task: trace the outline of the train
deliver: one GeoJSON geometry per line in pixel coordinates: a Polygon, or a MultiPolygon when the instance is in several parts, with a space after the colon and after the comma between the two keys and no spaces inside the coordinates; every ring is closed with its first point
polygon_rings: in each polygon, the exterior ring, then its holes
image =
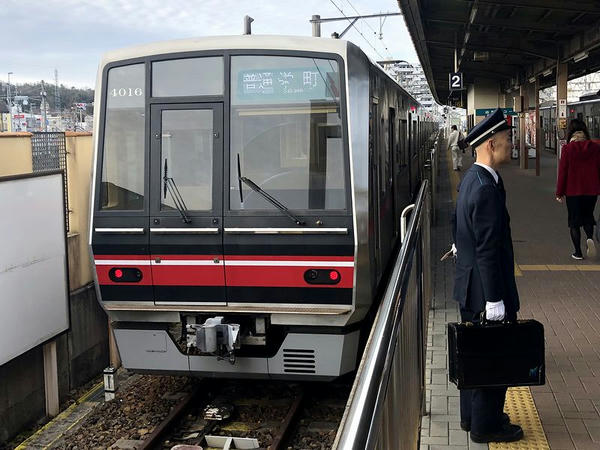
{"type": "MultiPolygon", "coordinates": [[[[579,101],[567,104],[567,121],[577,118],[585,122],[592,139],[600,139],[600,94],[581,96],[579,101]]],[[[557,132],[556,131],[556,105],[540,106],[540,126],[543,130],[544,136],[544,146],[546,150],[556,153],[557,132]]]]}
{"type": "Polygon", "coordinates": [[[416,196],[437,124],[419,104],[357,46],[344,40],[303,37],[246,35],[196,38],[148,44],[106,53],[100,63],[95,94],[94,156],[89,243],[99,302],[109,317],[123,367],[135,372],[230,377],[331,380],[356,369],[367,319],[376,306],[383,279],[400,238],[400,213],[416,196]]]}

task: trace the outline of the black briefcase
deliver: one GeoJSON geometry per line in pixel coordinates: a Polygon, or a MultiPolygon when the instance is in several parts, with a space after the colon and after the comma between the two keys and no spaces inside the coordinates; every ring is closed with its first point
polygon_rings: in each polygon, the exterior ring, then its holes
{"type": "Polygon", "coordinates": [[[536,320],[519,320],[511,323],[497,322],[486,322],[482,324],[464,323],[448,323],[449,379],[460,389],[541,385],[545,384],[545,357],[543,325],[536,320]]]}

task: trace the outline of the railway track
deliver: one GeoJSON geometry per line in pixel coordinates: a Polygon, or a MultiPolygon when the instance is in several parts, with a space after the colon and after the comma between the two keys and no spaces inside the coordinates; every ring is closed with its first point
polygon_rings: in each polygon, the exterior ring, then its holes
{"type": "MultiPolygon", "coordinates": [[[[183,444],[206,448],[206,436],[215,436],[254,439],[256,447],[246,447],[276,450],[292,448],[323,449],[330,448],[345,407],[346,399],[350,389],[350,383],[323,384],[311,383],[304,384],[285,382],[263,381],[228,381],[218,387],[219,392],[205,402],[199,401],[195,406],[191,406],[186,415],[175,422],[164,419],[162,445],[155,442],[142,448],[149,449],[154,448],[169,449],[178,444],[183,444]],[[207,418],[206,412],[212,409],[212,416],[220,416],[220,421],[207,418]]],[[[246,445],[253,445],[251,441],[246,445]]]]}
{"type": "Polygon", "coordinates": [[[247,439],[248,448],[277,449],[331,449],[351,387],[352,377],[345,377],[333,383],[306,383],[266,380],[234,380],[200,379],[182,377],[136,376],[117,393],[115,400],[100,405],[79,424],[71,429],[50,448],[70,449],[93,448],[134,449],[174,449],[223,448],[216,445],[207,446],[207,440],[213,442],[211,435],[222,441],[230,437],[247,439]]]}

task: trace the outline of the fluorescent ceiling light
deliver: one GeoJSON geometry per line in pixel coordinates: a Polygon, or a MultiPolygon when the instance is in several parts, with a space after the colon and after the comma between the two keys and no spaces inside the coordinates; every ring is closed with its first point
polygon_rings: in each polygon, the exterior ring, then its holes
{"type": "Polygon", "coordinates": [[[552,75],[553,71],[553,69],[551,68],[543,72],[543,76],[546,77],[552,75]]]}
{"type": "Polygon", "coordinates": [[[581,52],[573,56],[573,61],[576,63],[581,61],[585,59],[589,56],[588,52],[584,52],[581,52]]]}
{"type": "Polygon", "coordinates": [[[536,76],[534,76],[528,79],[529,83],[535,83],[536,81],[536,76]]]}

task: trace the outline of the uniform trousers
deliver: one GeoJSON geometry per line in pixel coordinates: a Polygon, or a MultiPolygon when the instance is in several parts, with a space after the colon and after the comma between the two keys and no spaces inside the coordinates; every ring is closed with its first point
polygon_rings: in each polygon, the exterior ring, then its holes
{"type": "MultiPolygon", "coordinates": [[[[471,431],[477,434],[484,434],[497,431],[502,427],[502,419],[507,387],[500,388],[472,389],[464,389],[460,390],[460,404],[461,422],[467,423],[471,423],[471,431]]],[[[481,313],[462,308],[460,308],[462,322],[474,322],[478,321],[481,313]]]]}
{"type": "Polygon", "coordinates": [[[453,169],[455,170],[462,167],[462,152],[459,146],[457,145],[452,145],[450,146],[452,157],[453,169]]]}

